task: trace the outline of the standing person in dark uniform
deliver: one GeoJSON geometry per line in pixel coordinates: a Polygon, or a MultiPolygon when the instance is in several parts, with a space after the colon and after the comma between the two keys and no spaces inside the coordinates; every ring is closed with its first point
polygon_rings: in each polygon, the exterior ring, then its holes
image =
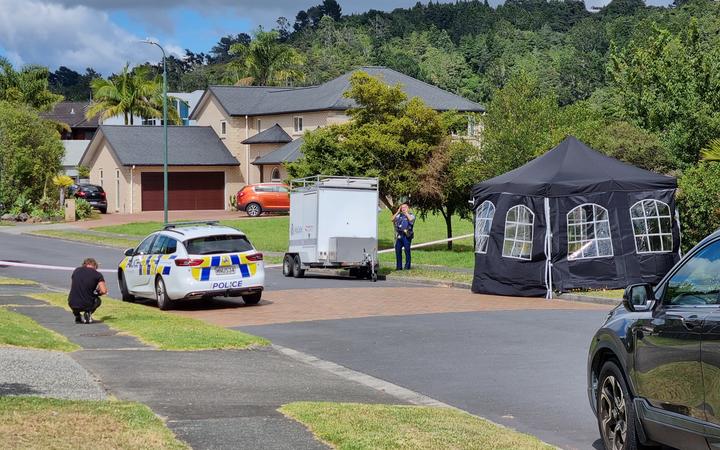
{"type": "Polygon", "coordinates": [[[93,323],[92,315],[101,303],[99,296],[107,294],[107,287],[103,275],[97,270],[98,265],[95,259],[91,258],[84,259],[82,266],[75,269],[71,277],[71,287],[68,299],[68,303],[74,314],[76,323],[93,323]]]}
{"type": "Polygon", "coordinates": [[[415,216],[411,213],[408,205],[404,203],[400,207],[392,219],[394,225],[396,237],[395,247],[396,259],[396,270],[403,270],[402,258],[403,248],[405,253],[405,270],[411,270],[411,242],[414,236],[413,228],[415,219],[415,216]]]}

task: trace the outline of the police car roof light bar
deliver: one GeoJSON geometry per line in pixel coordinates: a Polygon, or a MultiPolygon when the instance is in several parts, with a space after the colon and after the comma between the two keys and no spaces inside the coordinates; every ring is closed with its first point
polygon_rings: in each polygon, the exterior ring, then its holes
{"type": "Polygon", "coordinates": [[[207,220],[205,221],[198,221],[176,222],[165,224],[162,230],[166,230],[174,228],[183,226],[202,225],[207,225],[212,226],[219,225],[219,220],[207,220]]]}

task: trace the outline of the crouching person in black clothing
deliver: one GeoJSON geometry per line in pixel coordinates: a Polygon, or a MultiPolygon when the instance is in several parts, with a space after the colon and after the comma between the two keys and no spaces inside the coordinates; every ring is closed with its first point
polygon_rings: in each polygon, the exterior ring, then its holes
{"type": "Polygon", "coordinates": [[[97,270],[98,264],[94,258],[86,258],[82,266],[75,269],[71,277],[72,282],[68,300],[69,305],[73,312],[76,323],[93,323],[92,315],[101,303],[99,296],[107,294],[107,287],[103,275],[97,270]]]}

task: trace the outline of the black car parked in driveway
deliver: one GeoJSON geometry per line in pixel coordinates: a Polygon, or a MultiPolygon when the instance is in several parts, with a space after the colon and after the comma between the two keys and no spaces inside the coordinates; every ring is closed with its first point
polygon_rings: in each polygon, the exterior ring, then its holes
{"type": "Polygon", "coordinates": [[[615,308],[591,341],[588,362],[588,391],[591,405],[597,417],[601,436],[607,450],[631,450],[656,443],[683,449],[720,449],[720,230],[706,238],[685,256],[654,288],[646,284],[631,285],[626,289],[622,305],[615,308]]]}
{"type": "Polygon", "coordinates": [[[107,211],[107,200],[105,191],[101,186],[88,184],[82,184],[80,185],[76,185],[71,188],[70,193],[72,195],[77,199],[84,199],[94,208],[99,210],[104,215],[107,211]]]}

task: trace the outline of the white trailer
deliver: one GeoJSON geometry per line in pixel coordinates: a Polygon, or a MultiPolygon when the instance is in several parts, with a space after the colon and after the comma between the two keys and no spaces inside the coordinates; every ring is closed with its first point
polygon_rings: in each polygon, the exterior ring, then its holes
{"type": "Polygon", "coordinates": [[[287,276],[302,277],[307,268],[340,269],[349,269],[352,277],[377,279],[378,193],[378,178],[326,176],[315,176],[291,180],[290,185],[290,214],[289,249],[283,260],[283,274],[287,276]]]}

